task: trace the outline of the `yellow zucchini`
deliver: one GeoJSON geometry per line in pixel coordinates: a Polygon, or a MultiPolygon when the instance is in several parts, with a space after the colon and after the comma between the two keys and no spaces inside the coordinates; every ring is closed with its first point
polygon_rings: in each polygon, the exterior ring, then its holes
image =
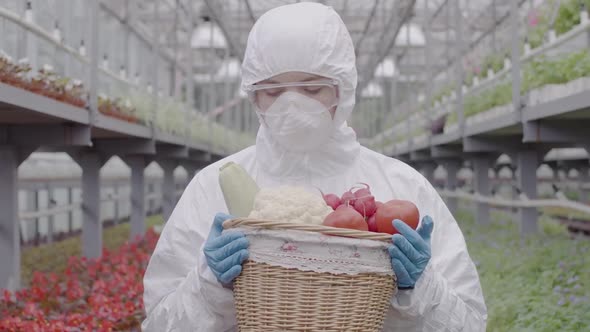
{"type": "Polygon", "coordinates": [[[229,214],[235,217],[247,217],[253,209],[255,197],[259,190],[258,186],[252,177],[239,165],[233,162],[229,162],[220,167],[219,178],[219,182],[228,210],[229,214]]]}

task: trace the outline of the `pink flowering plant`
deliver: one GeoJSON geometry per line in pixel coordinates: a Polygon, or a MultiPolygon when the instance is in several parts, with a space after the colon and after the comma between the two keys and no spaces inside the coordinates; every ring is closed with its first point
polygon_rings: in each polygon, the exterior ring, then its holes
{"type": "Polygon", "coordinates": [[[0,331],[98,331],[139,330],[144,316],[142,279],[151,254],[158,240],[158,236],[151,228],[143,238],[138,238],[121,246],[117,251],[104,250],[101,258],[91,260],[74,256],[69,259],[67,268],[63,274],[35,272],[30,287],[13,293],[6,290],[2,291],[0,302],[0,331]]]}

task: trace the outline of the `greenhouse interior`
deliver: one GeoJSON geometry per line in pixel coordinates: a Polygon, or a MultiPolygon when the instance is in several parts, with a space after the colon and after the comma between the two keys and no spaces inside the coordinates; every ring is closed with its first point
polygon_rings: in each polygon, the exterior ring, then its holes
{"type": "MultiPolygon", "coordinates": [[[[0,296],[0,331],[238,331],[459,331],[590,331],[590,0],[222,0],[0,0],[0,296]],[[343,285],[322,269],[289,284],[289,273],[304,273],[279,264],[281,273],[267,280],[253,272],[265,263],[255,251],[258,233],[247,233],[249,252],[232,269],[218,267],[238,256],[215,256],[223,250],[211,248],[232,236],[216,227],[234,227],[240,220],[262,234],[325,235],[381,248],[385,272],[364,272],[388,290],[368,293],[361,304],[337,294],[343,285]],[[303,204],[283,192],[259,187],[268,182],[261,160],[271,163],[269,169],[306,167],[309,205],[297,210],[286,205],[303,204]],[[397,214],[393,200],[413,201],[422,214],[433,211],[429,235],[426,218],[405,230],[390,224],[397,214]],[[334,166],[332,178],[313,178],[351,152],[339,144],[342,134],[352,139],[361,168],[352,180],[334,166]],[[246,180],[223,185],[223,170],[233,162],[240,181],[244,168],[256,181],[253,194],[246,180]],[[402,249],[403,260],[392,254],[398,236],[428,257],[423,265],[402,249]],[[329,217],[341,213],[363,224],[328,223],[329,217]],[[334,323],[333,309],[355,318],[354,323],[334,323]],[[417,297],[422,307],[411,312],[400,302],[417,297]],[[303,297],[278,288],[314,289],[324,287],[303,297]],[[254,210],[273,197],[275,214],[254,210]],[[289,73],[312,75],[312,80],[283,80],[289,73]],[[216,213],[229,213],[233,222],[218,223],[216,213]],[[222,279],[235,268],[239,270],[227,286],[222,279]],[[249,204],[246,214],[237,213],[239,204],[249,204]],[[333,105],[315,97],[325,92],[333,105]],[[380,218],[386,218],[390,232],[381,227],[380,218]],[[435,275],[439,286],[425,285],[435,275]],[[314,224],[317,211],[328,211],[314,224]],[[454,245],[460,252],[441,252],[454,245]],[[194,272],[195,284],[185,287],[194,272]],[[433,188],[431,197],[421,192],[433,188]],[[263,98],[272,98],[266,109],[263,98]],[[271,112],[285,112],[273,119],[271,112]]],[[[361,284],[349,283],[348,294],[363,292],[361,284]]],[[[298,184],[279,176],[272,183],[278,185],[298,184]]]]}

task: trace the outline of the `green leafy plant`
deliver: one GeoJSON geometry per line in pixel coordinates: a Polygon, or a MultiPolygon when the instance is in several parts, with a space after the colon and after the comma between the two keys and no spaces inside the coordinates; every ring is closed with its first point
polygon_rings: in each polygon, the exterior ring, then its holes
{"type": "MultiPolygon", "coordinates": [[[[495,107],[507,105],[512,101],[512,85],[510,81],[506,83],[500,84],[490,89],[484,91],[476,95],[467,96],[464,100],[464,117],[467,118],[477,114],[491,109],[495,107]]],[[[458,116],[457,112],[451,112],[448,116],[445,123],[446,127],[457,123],[458,119],[458,116]]]]}
{"type": "Polygon", "coordinates": [[[532,49],[536,48],[542,45],[545,39],[546,34],[549,30],[549,8],[545,6],[542,6],[529,14],[529,18],[528,25],[529,31],[526,38],[529,44],[532,49]]]}
{"type": "Polygon", "coordinates": [[[41,95],[82,108],[87,106],[87,93],[84,88],[83,84],[80,80],[76,80],[58,75],[50,65],[45,65],[38,71],[37,75],[30,79],[23,87],[28,90],[41,95]]]}
{"type": "Polygon", "coordinates": [[[31,67],[26,59],[19,61],[19,63],[14,63],[11,57],[4,53],[0,53],[0,82],[12,85],[18,87],[24,87],[26,84],[26,75],[31,71],[31,67]]]}
{"type": "Polygon", "coordinates": [[[487,331],[586,331],[590,329],[590,318],[587,314],[590,309],[590,279],[586,278],[590,273],[590,262],[587,258],[590,251],[590,242],[586,239],[571,239],[564,227],[547,217],[540,218],[540,233],[523,238],[519,237],[519,224],[508,213],[492,212],[492,223],[488,225],[477,224],[473,214],[461,209],[455,216],[465,236],[469,252],[478,270],[488,310],[488,318],[487,331]]]}
{"type": "Polygon", "coordinates": [[[135,114],[135,109],[128,99],[120,99],[122,98],[112,99],[103,95],[98,95],[98,110],[103,114],[108,116],[113,117],[126,121],[133,123],[141,122],[135,114]]]}
{"type": "Polygon", "coordinates": [[[87,94],[81,81],[72,79],[67,77],[62,77],[56,74],[51,66],[45,65],[32,78],[28,78],[31,68],[27,59],[21,59],[18,64],[13,63],[10,57],[0,52],[0,82],[6,83],[19,88],[23,89],[66,103],[82,108],[86,107],[87,94]]]}
{"type": "Polygon", "coordinates": [[[454,89],[454,85],[452,84],[448,84],[444,86],[433,96],[431,106],[435,106],[436,102],[440,102],[442,101],[444,97],[450,97],[454,89]]]}
{"type": "Polygon", "coordinates": [[[504,65],[504,60],[509,53],[505,50],[503,51],[486,56],[481,66],[481,70],[478,76],[482,79],[488,76],[488,70],[492,70],[495,73],[497,73],[503,69],[504,65]]]}
{"type": "Polygon", "coordinates": [[[556,59],[550,60],[545,57],[540,57],[530,62],[525,68],[523,76],[523,92],[527,92],[548,84],[563,84],[582,77],[586,77],[590,76],[590,53],[587,49],[578,52],[572,53],[556,59]]]}
{"type": "Polygon", "coordinates": [[[580,14],[582,9],[582,5],[588,10],[590,7],[590,0],[565,0],[561,2],[555,22],[555,26],[554,27],[557,35],[560,35],[566,33],[574,27],[580,24],[580,14]]]}
{"type": "Polygon", "coordinates": [[[158,99],[158,109],[156,113],[156,126],[161,130],[170,133],[180,135],[184,135],[187,129],[185,123],[186,119],[186,115],[184,111],[184,105],[175,99],[167,97],[162,99],[162,97],[158,99]]]}
{"type": "MultiPolygon", "coordinates": [[[[540,57],[527,64],[523,72],[522,93],[526,93],[533,90],[549,84],[563,84],[582,77],[590,77],[590,53],[587,49],[566,55],[559,58],[550,60],[545,57],[540,57]]],[[[506,105],[512,101],[512,82],[511,81],[497,85],[476,95],[467,96],[464,101],[464,114],[466,118],[491,109],[495,107],[506,105]]],[[[447,119],[446,125],[450,125],[457,122],[457,114],[453,111],[447,119]]]]}
{"type": "MultiPolygon", "coordinates": [[[[559,217],[572,218],[586,221],[590,223],[590,214],[575,210],[565,208],[555,207],[549,207],[541,209],[544,214],[551,217],[559,217]]],[[[566,192],[567,199],[577,200],[577,192],[566,192]]]]}
{"type": "Polygon", "coordinates": [[[206,116],[200,113],[195,112],[191,112],[188,117],[191,139],[203,143],[210,144],[215,147],[221,147],[229,152],[233,152],[238,151],[251,145],[254,143],[255,139],[254,133],[230,129],[210,119],[206,116]]]}
{"type": "Polygon", "coordinates": [[[151,125],[153,121],[152,116],[154,113],[154,103],[153,96],[146,92],[137,89],[128,96],[129,103],[133,106],[135,110],[135,114],[143,123],[147,125],[151,125]]]}
{"type": "Polygon", "coordinates": [[[465,80],[465,85],[467,86],[471,86],[473,85],[474,77],[474,73],[472,72],[470,72],[466,75],[465,80]]]}
{"type": "Polygon", "coordinates": [[[464,113],[465,117],[469,117],[492,108],[505,105],[512,101],[512,86],[511,82],[507,82],[498,85],[477,95],[466,97],[464,103],[464,113]]]}

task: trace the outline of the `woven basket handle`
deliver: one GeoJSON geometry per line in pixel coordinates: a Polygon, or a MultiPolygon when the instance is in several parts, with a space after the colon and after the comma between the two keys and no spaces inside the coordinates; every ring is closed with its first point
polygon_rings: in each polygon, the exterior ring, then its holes
{"type": "Polygon", "coordinates": [[[258,228],[274,230],[296,230],[301,231],[316,232],[329,235],[348,237],[363,239],[391,242],[391,234],[354,230],[352,229],[338,228],[320,225],[316,225],[297,223],[275,221],[244,218],[238,218],[225,221],[222,226],[226,229],[241,227],[258,228]]]}

